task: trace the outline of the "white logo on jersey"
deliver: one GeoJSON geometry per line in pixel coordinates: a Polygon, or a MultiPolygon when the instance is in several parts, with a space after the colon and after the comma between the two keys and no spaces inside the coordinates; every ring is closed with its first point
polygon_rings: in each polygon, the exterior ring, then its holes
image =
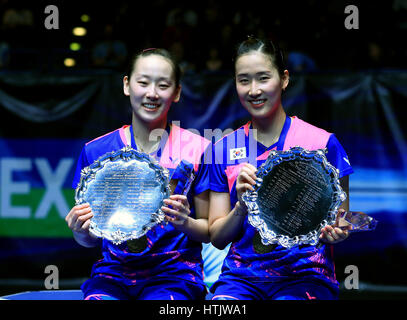
{"type": "Polygon", "coordinates": [[[350,165],[350,162],[349,162],[348,158],[345,157],[342,159],[350,165]]]}
{"type": "Polygon", "coordinates": [[[243,148],[238,148],[230,149],[230,159],[233,160],[241,159],[246,158],[246,147],[241,147],[243,148]]]}

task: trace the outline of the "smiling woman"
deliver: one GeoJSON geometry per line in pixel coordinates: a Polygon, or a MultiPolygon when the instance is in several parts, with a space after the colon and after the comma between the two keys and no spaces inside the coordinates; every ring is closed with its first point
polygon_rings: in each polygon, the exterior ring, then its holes
{"type": "MultiPolygon", "coordinates": [[[[251,121],[215,143],[213,153],[214,164],[210,168],[210,189],[209,228],[212,245],[220,249],[231,243],[229,252],[225,259],[219,279],[211,287],[214,300],[245,299],[289,299],[293,300],[314,299],[336,299],[339,295],[330,245],[343,240],[349,235],[335,225],[323,228],[319,237],[321,242],[321,246],[302,245],[287,249],[279,245],[263,245],[259,233],[248,221],[247,216],[248,210],[241,197],[248,189],[253,191],[257,178],[257,168],[265,162],[271,150],[288,150],[292,147],[299,146],[307,150],[328,149],[328,161],[339,170],[343,189],[348,192],[348,175],[353,172],[345,152],[334,135],[294,117],[287,116],[282,106],[281,95],[289,82],[289,73],[284,67],[281,52],[269,41],[249,37],[238,48],[235,60],[235,80],[236,88],[241,104],[251,114],[251,121]]],[[[345,201],[342,205],[343,209],[348,210],[349,202],[345,201]]]]}
{"type": "MultiPolygon", "coordinates": [[[[183,160],[193,167],[195,178],[188,195],[174,194],[164,200],[165,206],[161,207],[168,224],[161,224],[150,230],[142,237],[119,244],[103,239],[102,244],[103,259],[95,263],[91,277],[82,287],[85,299],[128,299],[132,298],[145,300],[204,299],[207,290],[203,279],[202,242],[209,242],[208,225],[207,219],[208,211],[209,184],[207,170],[202,160],[204,152],[210,141],[172,124],[167,124],[167,115],[172,103],[179,101],[181,91],[179,66],[165,49],[147,49],[138,54],[132,59],[126,75],[123,79],[123,93],[129,97],[132,110],[132,123],[88,142],[83,149],[78,164],[73,184],[76,188],[82,168],[87,167],[100,157],[108,152],[119,150],[127,146],[148,154],[168,170],[170,177],[183,160]]],[[[66,220],[77,242],[86,247],[96,246],[101,244],[99,239],[89,233],[90,220],[93,216],[92,209],[89,204],[74,206],[67,216],[66,220]]],[[[126,218],[132,218],[123,213],[126,218]]]]}

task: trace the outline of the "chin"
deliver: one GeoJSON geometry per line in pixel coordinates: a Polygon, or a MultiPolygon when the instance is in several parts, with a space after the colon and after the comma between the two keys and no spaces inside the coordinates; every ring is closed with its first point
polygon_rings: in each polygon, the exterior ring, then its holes
{"type": "Polygon", "coordinates": [[[159,122],[163,121],[166,117],[167,113],[160,112],[152,114],[144,112],[144,113],[141,114],[140,117],[143,121],[151,123],[155,122],[159,122]]]}
{"type": "Polygon", "coordinates": [[[269,108],[265,108],[255,109],[251,108],[246,110],[250,113],[252,117],[260,118],[269,117],[272,112],[269,108]]]}

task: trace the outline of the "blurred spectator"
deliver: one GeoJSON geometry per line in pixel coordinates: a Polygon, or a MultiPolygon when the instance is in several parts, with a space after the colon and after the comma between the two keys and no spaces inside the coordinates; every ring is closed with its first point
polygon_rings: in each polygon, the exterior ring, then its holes
{"type": "MultiPolygon", "coordinates": [[[[99,7],[91,4],[81,6],[79,11],[76,1],[65,2],[60,4],[61,30],[49,32],[44,29],[44,8],[35,1],[21,0],[0,0],[0,64],[25,68],[29,65],[34,65],[36,60],[50,62],[54,57],[44,55],[44,48],[48,49],[50,55],[65,47],[67,38],[60,35],[69,31],[71,25],[85,10],[92,18],[88,24],[89,30],[98,32],[105,31],[99,39],[94,32],[89,33],[83,46],[95,44],[89,55],[94,67],[118,69],[127,61],[129,50],[144,47],[164,47],[172,50],[178,55],[185,71],[196,70],[233,70],[232,58],[235,45],[249,34],[269,38],[278,43],[283,39],[294,46],[287,50],[286,62],[293,72],[332,69],[353,70],[371,65],[377,67],[384,63],[396,66],[404,64],[404,58],[407,50],[399,40],[398,46],[392,46],[388,33],[397,39],[403,39],[407,24],[405,17],[407,10],[407,0],[394,0],[379,5],[372,2],[360,5],[361,25],[360,30],[345,30],[344,25],[344,2],[326,3],[315,0],[306,0],[295,4],[295,11],[290,2],[280,2],[273,4],[273,10],[266,10],[261,6],[254,8],[213,0],[194,2],[182,0],[174,3],[163,0],[151,0],[143,8],[136,2],[120,0],[104,5],[103,10],[99,7]],[[371,44],[365,39],[373,39],[377,44],[371,44]],[[377,23],[377,14],[384,23],[377,23]],[[99,26],[106,25],[105,30],[99,26]]],[[[89,51],[83,50],[77,55],[88,55],[89,51]]]]}
{"type": "Polygon", "coordinates": [[[297,51],[292,51],[288,53],[287,58],[287,66],[288,70],[290,70],[294,72],[309,72],[316,71],[317,69],[316,63],[313,59],[303,52],[297,51]]]}
{"type": "Polygon", "coordinates": [[[296,72],[312,72],[318,69],[315,61],[309,55],[299,49],[301,48],[296,44],[292,44],[288,45],[287,41],[282,41],[278,43],[282,52],[284,61],[289,72],[295,73],[296,72]]]}
{"type": "Polygon", "coordinates": [[[9,66],[10,58],[10,50],[9,45],[5,42],[0,42],[0,69],[5,68],[6,68],[9,66]]]}
{"type": "Polygon", "coordinates": [[[210,71],[217,71],[221,69],[223,65],[223,63],[219,56],[219,52],[217,48],[215,47],[211,47],[209,50],[208,54],[209,56],[206,62],[206,69],[210,71]]]}
{"type": "Polygon", "coordinates": [[[183,73],[185,73],[196,70],[196,65],[192,62],[187,59],[186,60],[184,46],[182,42],[180,41],[176,41],[170,46],[169,50],[174,56],[175,58],[178,62],[181,69],[183,73]]]}
{"type": "Polygon", "coordinates": [[[25,42],[30,41],[29,33],[33,29],[34,23],[34,19],[33,12],[27,7],[20,3],[13,4],[9,3],[3,14],[1,18],[2,28],[4,30],[4,34],[9,42],[10,44],[11,40],[16,46],[21,46],[25,42]]]}
{"type": "Polygon", "coordinates": [[[113,31],[113,24],[106,24],[104,31],[104,38],[100,42],[96,44],[92,52],[92,62],[95,67],[100,67],[107,68],[118,69],[122,68],[126,61],[128,53],[125,43],[120,40],[115,39],[113,31]]]}
{"type": "Polygon", "coordinates": [[[2,1],[3,12],[1,19],[1,39],[2,41],[0,57],[2,66],[6,65],[11,67],[28,68],[32,67],[33,62],[35,58],[33,60],[32,51],[28,49],[34,46],[35,42],[34,21],[34,16],[32,11],[28,5],[23,2],[2,1]]]}
{"type": "Polygon", "coordinates": [[[369,41],[367,45],[367,57],[366,61],[367,65],[367,68],[380,68],[384,66],[383,51],[381,47],[377,42],[373,41],[369,41]]]}
{"type": "Polygon", "coordinates": [[[393,9],[396,11],[407,10],[407,0],[394,0],[393,3],[393,9]]]}
{"type": "Polygon", "coordinates": [[[186,9],[183,15],[183,20],[186,26],[190,28],[196,28],[198,24],[198,14],[192,9],[186,9]]]}
{"type": "Polygon", "coordinates": [[[173,43],[177,42],[181,42],[185,43],[187,39],[186,31],[183,25],[183,18],[182,12],[180,8],[175,8],[170,10],[167,16],[165,26],[162,35],[163,46],[169,48],[173,43]]]}
{"type": "Polygon", "coordinates": [[[9,28],[12,29],[20,27],[26,27],[24,26],[32,27],[34,22],[33,18],[33,14],[31,10],[27,8],[22,7],[18,5],[12,7],[7,9],[4,13],[2,19],[2,23],[9,28]]]}

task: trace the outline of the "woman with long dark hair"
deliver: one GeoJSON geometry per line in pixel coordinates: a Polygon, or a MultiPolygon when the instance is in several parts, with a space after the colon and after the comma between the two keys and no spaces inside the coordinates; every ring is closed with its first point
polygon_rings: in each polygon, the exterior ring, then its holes
{"type": "MultiPolygon", "coordinates": [[[[289,73],[284,66],[282,53],[272,42],[250,37],[238,46],[235,61],[235,83],[240,102],[251,116],[251,120],[244,125],[215,143],[213,150],[213,163],[210,170],[210,195],[209,226],[212,245],[221,249],[231,242],[231,246],[223,264],[222,272],[218,280],[211,288],[214,299],[336,299],[338,295],[338,284],[335,275],[331,245],[345,239],[348,235],[347,231],[334,226],[326,226],[321,231],[320,240],[321,246],[301,245],[288,249],[279,245],[263,245],[258,231],[248,223],[247,208],[242,200],[242,194],[247,190],[252,190],[256,180],[256,170],[266,160],[270,150],[287,150],[291,147],[298,146],[308,150],[328,148],[327,160],[339,170],[342,188],[348,194],[348,175],[353,172],[346,154],[335,135],[314,126],[294,116],[290,117],[286,114],[282,105],[281,96],[289,83],[289,73]]],[[[340,210],[348,210],[349,202],[347,199],[342,205],[340,210]]]]}
{"type": "Polygon", "coordinates": [[[165,206],[161,207],[169,224],[160,224],[149,230],[145,236],[117,245],[105,239],[95,238],[89,231],[90,220],[93,216],[92,209],[89,204],[75,205],[67,216],[66,220],[77,242],[86,247],[101,245],[103,257],[93,265],[91,277],[82,286],[85,299],[139,299],[148,300],[205,299],[206,288],[203,278],[203,264],[201,254],[202,242],[209,242],[208,225],[208,175],[202,160],[205,149],[210,143],[207,139],[167,122],[167,115],[172,103],[178,102],[181,92],[180,78],[181,74],[179,66],[169,52],[163,49],[147,49],[136,55],[131,61],[130,67],[123,79],[123,92],[129,98],[132,109],[132,123],[88,142],[84,147],[79,159],[73,186],[76,187],[79,181],[81,169],[91,164],[102,155],[129,146],[154,158],[172,174],[180,161],[184,160],[193,165],[196,176],[188,196],[175,194],[164,200],[165,206]]]}

